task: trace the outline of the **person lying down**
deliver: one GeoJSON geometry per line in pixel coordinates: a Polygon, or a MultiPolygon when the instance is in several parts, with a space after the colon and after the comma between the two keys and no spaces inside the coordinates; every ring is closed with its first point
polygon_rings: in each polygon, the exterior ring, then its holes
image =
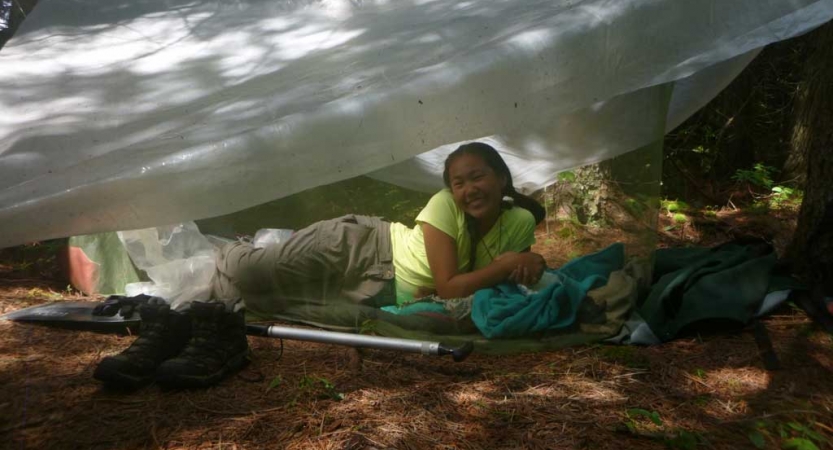
{"type": "Polygon", "coordinates": [[[339,300],[377,307],[408,304],[430,295],[442,298],[465,298],[480,290],[506,281],[531,286],[537,283],[546,269],[544,257],[531,251],[535,228],[545,217],[544,207],[515,189],[509,168],[496,150],[487,144],[475,142],[459,146],[445,161],[443,179],[446,187],[432,197],[417,217],[414,228],[372,217],[354,215],[318,222],[294,233],[286,242],[258,249],[246,242],[231,242],[219,252],[210,303],[194,302],[186,311],[178,312],[157,301],[139,308],[142,321],[141,337],[119,355],[104,357],[93,376],[111,387],[135,388],[154,381],[166,387],[203,387],[215,384],[246,363],[248,350],[242,308],[266,315],[280,312],[290,303],[326,305],[339,300]]]}

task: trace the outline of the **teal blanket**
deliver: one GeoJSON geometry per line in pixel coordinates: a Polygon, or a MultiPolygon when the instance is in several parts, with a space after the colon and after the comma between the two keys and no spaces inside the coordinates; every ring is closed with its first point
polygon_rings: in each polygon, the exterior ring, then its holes
{"type": "Polygon", "coordinates": [[[348,301],[336,302],[326,305],[290,304],[286,310],[268,315],[269,319],[289,320],[341,331],[370,332],[386,336],[437,341],[452,344],[474,341],[477,351],[497,354],[550,349],[595,342],[617,334],[634,306],[652,331],[663,341],[669,340],[697,324],[714,319],[744,324],[753,319],[767,292],[789,288],[793,280],[775,276],[776,255],[766,243],[729,243],[715,248],[660,249],[654,254],[653,283],[648,279],[650,270],[646,262],[635,265],[645,269],[630,273],[635,268],[632,260],[626,268],[623,244],[614,244],[597,253],[581,257],[556,270],[549,271],[557,281],[531,293],[516,285],[503,284],[491,289],[479,290],[470,300],[471,320],[448,310],[446,302],[421,302],[393,312],[354,304],[348,301]],[[586,319],[599,316],[587,306],[600,299],[606,299],[602,323],[586,319]]]}
{"type": "Polygon", "coordinates": [[[471,316],[474,324],[487,339],[532,336],[542,333],[561,330],[571,326],[575,323],[579,306],[586,296],[588,291],[606,284],[611,272],[623,269],[625,260],[624,246],[618,242],[598,252],[574,260],[559,269],[547,271],[558,276],[559,281],[550,285],[539,291],[530,293],[523,290],[517,284],[504,283],[493,288],[480,290],[475,293],[471,316]]]}

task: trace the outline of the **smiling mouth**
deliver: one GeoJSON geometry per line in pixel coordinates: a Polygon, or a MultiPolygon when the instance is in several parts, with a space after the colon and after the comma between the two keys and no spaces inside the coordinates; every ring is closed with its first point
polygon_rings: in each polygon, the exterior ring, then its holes
{"type": "Polygon", "coordinates": [[[484,199],[482,198],[476,198],[478,199],[471,200],[466,202],[466,205],[470,207],[482,205],[484,203],[484,199]]]}

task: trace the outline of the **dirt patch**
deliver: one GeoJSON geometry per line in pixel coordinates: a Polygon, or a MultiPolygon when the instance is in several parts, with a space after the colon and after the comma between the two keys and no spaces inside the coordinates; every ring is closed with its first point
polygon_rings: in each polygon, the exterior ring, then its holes
{"type": "MultiPolygon", "coordinates": [[[[776,372],[764,371],[751,333],[680,340],[652,348],[590,346],[544,353],[497,357],[474,355],[464,363],[381,351],[364,351],[358,361],[350,348],[251,337],[252,362],[243,372],[209,390],[164,392],[153,386],[128,394],[103,390],[91,375],[100,357],[121,351],[133,338],[0,322],[0,439],[18,448],[429,448],[663,448],[683,436],[710,448],[753,448],[747,435],[761,429],[771,446],[781,440],[778,427],[797,434],[788,424],[796,424],[833,439],[829,424],[833,422],[833,339],[813,328],[801,313],[776,316],[767,322],[784,368],[776,372]],[[642,410],[658,416],[660,425],[633,411],[642,410]]],[[[16,307],[6,294],[0,302],[4,310],[16,307]]]]}

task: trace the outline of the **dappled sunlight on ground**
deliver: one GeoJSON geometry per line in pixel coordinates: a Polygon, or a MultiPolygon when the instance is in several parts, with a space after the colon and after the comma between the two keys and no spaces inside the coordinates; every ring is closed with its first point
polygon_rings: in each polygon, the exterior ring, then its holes
{"type": "MultiPolygon", "coordinates": [[[[798,313],[774,317],[769,323],[784,370],[770,373],[762,368],[751,333],[686,339],[651,348],[588,346],[536,354],[498,356],[474,355],[464,362],[381,351],[363,351],[356,366],[349,348],[284,340],[282,356],[278,340],[251,337],[253,364],[219,386],[204,391],[164,392],[153,386],[132,394],[105,391],[90,377],[99,358],[127,347],[132,338],[5,323],[0,324],[0,392],[3,435],[23,448],[109,447],[136,448],[159,446],[194,448],[218,447],[263,448],[279,443],[282,448],[623,448],[664,448],[664,442],[684,432],[705,438],[717,448],[745,447],[747,430],[756,417],[773,415],[774,423],[797,421],[829,437],[831,433],[813,423],[829,423],[833,416],[833,381],[821,360],[833,358],[833,346],[815,331],[807,336],[808,320],[798,313]],[[634,408],[657,414],[661,425],[633,413],[634,408]]],[[[2,307],[12,309],[13,298],[0,296],[2,307]]]]}
{"type": "Polygon", "coordinates": [[[766,390],[771,380],[770,374],[763,368],[745,367],[747,368],[724,368],[706,373],[702,376],[702,382],[713,389],[719,389],[737,395],[751,395],[766,390]]]}

